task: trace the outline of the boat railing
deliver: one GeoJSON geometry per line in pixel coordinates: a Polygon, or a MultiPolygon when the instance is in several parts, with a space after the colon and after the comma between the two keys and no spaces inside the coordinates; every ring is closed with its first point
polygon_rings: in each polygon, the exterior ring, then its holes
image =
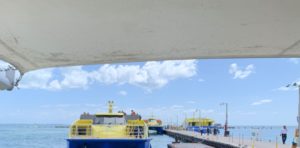
{"type": "Polygon", "coordinates": [[[79,121],[75,121],[77,122],[71,126],[70,131],[70,137],[91,137],[92,135],[92,127],[91,125],[92,121],[90,120],[77,120],[79,121]]]}
{"type": "Polygon", "coordinates": [[[126,133],[128,137],[135,138],[145,138],[148,136],[146,136],[148,132],[148,129],[143,120],[128,120],[128,123],[126,127],[126,133]]]}
{"type": "Polygon", "coordinates": [[[74,125],[73,127],[72,125],[71,131],[71,135],[72,137],[77,136],[75,137],[82,136],[92,136],[92,130],[91,125],[85,125],[87,126],[83,125],[77,125],[79,126],[74,125]]]}

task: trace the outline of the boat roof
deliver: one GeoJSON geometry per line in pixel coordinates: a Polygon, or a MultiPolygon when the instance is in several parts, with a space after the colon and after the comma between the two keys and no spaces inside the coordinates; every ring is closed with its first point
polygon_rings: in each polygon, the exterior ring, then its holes
{"type": "Polygon", "coordinates": [[[97,113],[94,115],[99,116],[124,116],[124,113],[97,113]]]}
{"type": "Polygon", "coordinates": [[[0,3],[0,58],[12,64],[23,73],[33,70],[50,67],[109,63],[180,59],[233,58],[274,57],[300,57],[300,11],[299,7],[300,1],[296,0],[262,0],[228,0],[224,1],[216,0],[173,0],[168,2],[161,0],[116,0],[112,1],[106,0],[75,1],[71,0],[56,0],[47,2],[37,1],[7,0],[0,3]]]}

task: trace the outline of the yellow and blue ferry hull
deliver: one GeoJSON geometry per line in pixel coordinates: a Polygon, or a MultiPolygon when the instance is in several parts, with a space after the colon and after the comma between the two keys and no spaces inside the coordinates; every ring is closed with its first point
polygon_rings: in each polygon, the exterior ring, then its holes
{"type": "Polygon", "coordinates": [[[157,132],[157,134],[163,134],[164,133],[163,126],[149,126],[149,128],[148,126],[149,130],[153,130],[157,132]]]}
{"type": "Polygon", "coordinates": [[[67,139],[68,144],[68,148],[151,148],[150,141],[152,139],[67,139]]]}

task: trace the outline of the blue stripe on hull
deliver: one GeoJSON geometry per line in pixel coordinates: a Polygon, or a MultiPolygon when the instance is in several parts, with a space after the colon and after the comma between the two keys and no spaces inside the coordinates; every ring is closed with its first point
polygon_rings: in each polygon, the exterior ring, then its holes
{"type": "Polygon", "coordinates": [[[150,139],[67,139],[68,144],[68,148],[151,148],[150,141],[150,139]]]}
{"type": "Polygon", "coordinates": [[[189,126],[188,125],[187,130],[190,131],[200,132],[201,129],[202,133],[207,133],[207,128],[212,128],[209,126],[200,126],[202,127],[198,126],[189,126]]]}

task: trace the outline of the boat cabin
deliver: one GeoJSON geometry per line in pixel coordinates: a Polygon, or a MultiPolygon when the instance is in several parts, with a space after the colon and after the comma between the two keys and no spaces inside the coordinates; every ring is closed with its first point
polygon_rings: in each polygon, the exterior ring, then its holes
{"type": "Polygon", "coordinates": [[[107,113],[93,114],[83,113],[80,117],[81,120],[92,120],[93,122],[93,124],[99,125],[103,124],[104,125],[125,125],[128,121],[129,120],[140,120],[141,118],[141,116],[139,115],[126,115],[123,113],[107,113]]]}
{"type": "Polygon", "coordinates": [[[207,118],[189,118],[185,120],[185,124],[188,126],[202,126],[200,127],[205,126],[212,126],[214,122],[214,120],[207,118]]]}

